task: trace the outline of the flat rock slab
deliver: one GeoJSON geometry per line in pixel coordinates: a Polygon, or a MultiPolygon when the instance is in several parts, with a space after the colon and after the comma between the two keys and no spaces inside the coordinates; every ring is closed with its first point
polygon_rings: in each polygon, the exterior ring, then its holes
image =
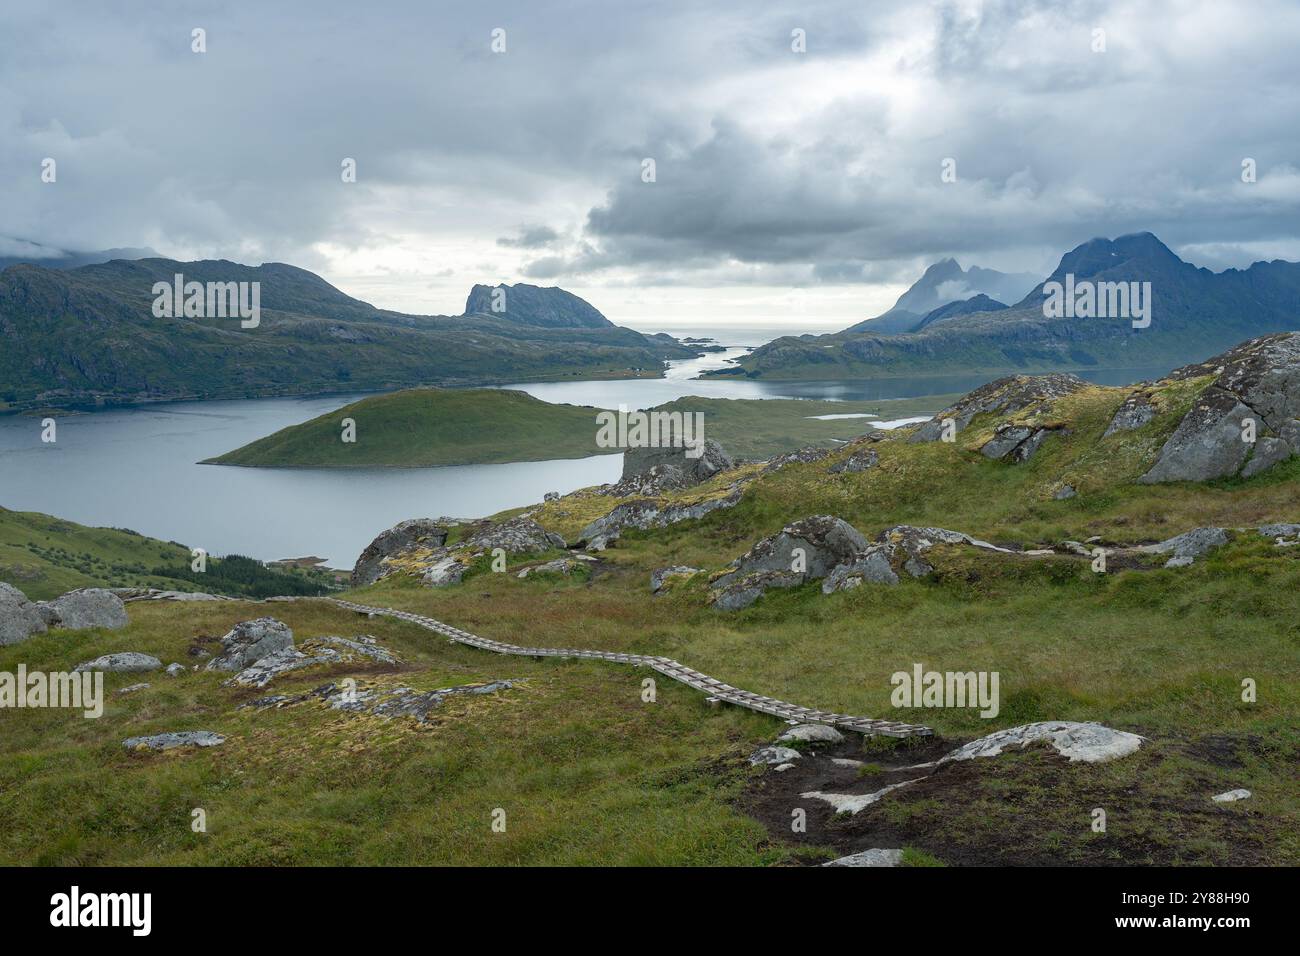
{"type": "Polygon", "coordinates": [[[80,663],[74,668],[74,672],[99,671],[118,673],[140,673],[154,671],[162,668],[161,662],[158,658],[138,652],[120,652],[102,656],[91,661],[80,663]]]}
{"type": "Polygon", "coordinates": [[[832,805],[837,813],[857,814],[867,807],[877,802],[889,793],[924,778],[918,777],[896,783],[866,794],[845,794],[817,791],[805,792],[800,795],[806,798],[817,799],[832,805]]]}
{"type": "Polygon", "coordinates": [[[1125,756],[1137,751],[1145,738],[1138,735],[1111,729],[1095,723],[1064,721],[1044,721],[1002,730],[971,742],[955,750],[936,763],[996,756],[1009,749],[1020,749],[1039,741],[1047,741],[1062,755],[1072,762],[1102,762],[1125,756]]]}
{"type": "Polygon", "coordinates": [[[147,736],[132,737],[123,741],[123,745],[126,750],[134,752],[147,750],[162,751],[185,747],[210,747],[222,745],[227,740],[225,736],[209,731],[191,731],[187,732],[168,732],[147,736]]]}
{"type": "Polygon", "coordinates": [[[903,851],[899,849],[885,849],[873,848],[827,862],[821,866],[854,867],[895,867],[901,865],[903,851]]]}

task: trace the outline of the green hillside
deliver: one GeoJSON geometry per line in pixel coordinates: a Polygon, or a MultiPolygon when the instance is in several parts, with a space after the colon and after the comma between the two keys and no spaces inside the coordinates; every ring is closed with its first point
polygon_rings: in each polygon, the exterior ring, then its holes
{"type": "MultiPolygon", "coordinates": [[[[531,315],[417,316],[386,311],[349,297],[310,272],[277,262],[255,267],[224,261],[179,262],[162,259],[111,262],[64,271],[19,264],[0,273],[0,411],[197,399],[245,398],[401,388],[419,385],[476,385],[572,378],[659,376],[665,359],[691,358],[696,351],[617,326],[548,328],[526,324],[531,315]],[[153,313],[153,283],[171,282],[175,272],[200,283],[257,282],[261,291],[260,325],[244,329],[235,318],[158,318],[153,313]]],[[[534,297],[559,297],[561,290],[535,290],[534,297]]]]}
{"type": "MultiPolygon", "coordinates": [[[[418,467],[563,459],[619,452],[596,445],[598,408],[547,403],[519,391],[494,389],[425,389],[408,390],[367,398],[304,423],[287,428],[214,459],[208,463],[260,467],[418,467]],[[342,421],[348,417],[356,421],[356,442],[344,443],[342,421]]],[[[927,398],[859,403],[792,400],[736,400],[687,397],[658,407],[659,411],[704,413],[704,436],[719,441],[732,457],[765,458],[809,444],[827,447],[868,431],[872,418],[820,420],[814,416],[833,414],[866,414],[888,417],[905,417],[933,412],[945,404],[948,395],[927,398]]]]}
{"type": "Polygon", "coordinates": [[[191,549],[180,544],[146,537],[128,529],[96,528],[34,512],[16,512],[0,507],[0,580],[19,588],[30,600],[46,600],[80,587],[140,587],[258,597],[289,593],[318,594],[331,583],[322,572],[279,572],[262,567],[260,563],[243,557],[209,557],[206,571],[200,575],[191,570],[191,549]]]}
{"type": "MultiPolygon", "coordinates": [[[[516,577],[535,557],[512,556],[504,574],[481,567],[462,585],[433,589],[402,573],[348,595],[352,600],[424,613],[493,640],[671,656],[735,686],[812,706],[928,724],[935,738],[851,738],[831,751],[847,768],[808,755],[787,773],[748,765],[748,755],[786,729],[782,721],[730,706],[710,707],[701,693],[657,675],[657,697],[643,698],[646,670],[598,661],[505,657],[435,638],[411,622],[363,617],[324,602],[133,606],[123,631],[52,633],[0,651],[0,667],[63,668],[110,651],[135,650],[185,662],[238,622],[270,613],[290,624],[297,640],[370,634],[403,659],[399,667],[340,665],[289,673],[263,689],[222,687],[226,674],[197,671],[121,697],[112,692],[140,678],[109,674],[109,705],[99,721],[55,708],[9,716],[0,747],[0,862],[26,864],[771,865],[809,863],[879,845],[906,848],[905,861],[984,865],[1295,865],[1300,859],[1300,745],[1294,717],[1300,705],[1300,552],[1248,530],[1186,568],[1117,560],[1101,574],[1084,557],[935,548],[931,575],[825,595],[817,582],[769,592],[748,609],[725,614],[708,605],[708,577],[763,537],[808,514],[837,514],[871,537],[899,521],[958,529],[1007,546],[1030,548],[1097,537],[1109,546],[1160,539],[1198,526],[1249,527],[1300,516],[1300,458],[1254,478],[1154,486],[1134,484],[1206,382],[1198,378],[1161,387],[1158,416],[1142,427],[1102,438],[1126,392],[1091,386],[1052,403],[1038,420],[1067,425],[1026,462],[991,461],[978,450],[1010,415],[982,415],[953,442],[909,443],[904,433],[874,444],[879,464],[859,473],[831,473],[828,466],[852,451],[763,474],[746,466],[666,501],[719,493],[734,479],[753,475],[738,506],[665,528],[626,532],[585,575],[516,577]],[[861,793],[914,775],[903,770],[992,731],[1040,720],[1096,721],[1146,737],[1139,752],[1107,764],[1068,763],[1044,746],[946,766],[854,816],[802,796],[810,788],[861,793]],[[310,696],[323,682],[354,673],[365,687],[431,689],[507,679],[515,686],[499,693],[447,700],[429,723],[339,711],[310,696]],[[991,720],[963,708],[892,708],[890,674],[918,663],[936,671],[998,671],[1002,710],[991,720]],[[125,754],[126,736],[179,729],[217,731],[228,738],[220,748],[158,755],[125,754]],[[652,569],[685,562],[707,571],[653,596],[647,584],[652,569]],[[1216,805],[1209,797],[1240,786],[1254,794],[1242,804],[1216,805]],[[240,707],[269,694],[284,695],[285,707],[240,707]],[[807,810],[807,833],[791,832],[791,808],[807,810]],[[208,832],[190,830],[191,808],[207,810],[208,832]],[[1242,678],[1258,682],[1258,701],[1242,701],[1242,678]],[[1090,827],[1095,807],[1109,813],[1105,834],[1090,827]],[[1069,501],[1051,494],[1066,479],[1079,489],[1069,501]],[[498,807],[508,815],[505,833],[490,826],[498,807]]],[[[540,505],[533,517],[567,538],[618,501],[580,493],[540,505]]]]}

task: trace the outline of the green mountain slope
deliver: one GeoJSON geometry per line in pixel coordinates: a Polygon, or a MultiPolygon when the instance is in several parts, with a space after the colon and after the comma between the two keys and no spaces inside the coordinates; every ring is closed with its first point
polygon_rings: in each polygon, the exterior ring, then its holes
{"type": "Polygon", "coordinates": [[[490,384],[527,379],[582,378],[658,375],[664,359],[690,357],[692,350],[619,327],[546,328],[492,316],[414,316],[380,310],[344,294],[310,272],[279,263],[253,267],[222,261],[180,263],[163,259],[112,262],[64,271],[19,264],[0,273],[0,410],[189,399],[255,397],[365,389],[381,390],[421,384],[490,384]],[[260,282],[261,326],[245,329],[233,318],[157,318],[152,314],[154,282],[171,282],[177,272],[196,282],[260,282]]]}
{"type": "Polygon", "coordinates": [[[189,547],[144,536],[128,529],[96,528],[34,512],[16,512],[0,507],[0,580],[19,588],[32,600],[47,600],[73,589],[85,587],[134,587],[258,597],[282,594],[319,594],[333,583],[323,572],[281,572],[263,567],[260,562],[237,556],[208,558],[206,572],[196,573],[191,570],[192,556],[189,547]]]}

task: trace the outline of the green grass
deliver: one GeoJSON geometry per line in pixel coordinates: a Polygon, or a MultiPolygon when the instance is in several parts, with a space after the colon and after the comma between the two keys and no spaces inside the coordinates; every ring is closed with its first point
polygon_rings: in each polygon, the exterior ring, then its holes
{"type": "MultiPolygon", "coordinates": [[[[213,459],[209,463],[261,467],[419,467],[579,458],[621,451],[597,444],[599,408],[547,403],[519,391],[492,389],[451,389],[423,388],[370,397],[301,424],[289,427],[213,459]],[[343,419],[356,421],[356,442],[343,442],[343,419]]],[[[862,403],[790,400],[735,400],[688,397],[657,407],[657,411],[703,413],[704,435],[719,441],[732,457],[763,459],[807,445],[829,446],[861,434],[872,426],[869,418],[818,420],[816,416],[830,414],[868,414],[886,417],[906,417],[938,411],[951,396],[862,403]]]]}
{"type": "MultiPolygon", "coordinates": [[[[503,694],[448,703],[433,727],[345,715],[311,704],[264,712],[236,709],[248,697],[313,688],[329,675],[302,673],[255,694],[220,687],[220,676],[152,677],[153,688],[111,701],[99,722],[58,711],[0,712],[0,860],[11,863],[203,863],[764,864],[804,862],[867,846],[906,846],[906,864],[1021,863],[1295,864],[1300,861],[1300,582],[1300,549],[1281,549],[1247,530],[1191,567],[1166,571],[1155,561],[1094,575],[1086,561],[934,549],[934,576],[824,596],[817,584],[769,593],[743,612],[720,613],[707,605],[707,574],[650,595],[651,570],[679,562],[715,571],[794,517],[838,514],[870,536],[898,522],[952,527],[990,540],[1028,546],[1097,535],[1114,542],[1154,540],[1206,524],[1235,528],[1300,518],[1300,463],[1294,460],[1252,480],[1147,487],[1133,483],[1195,396],[1195,382],[1165,391],[1159,416],[1141,430],[1100,438],[1123,393],[1092,387],[1062,401],[1053,413],[1071,426],[1023,465],[989,461],[976,451],[996,422],[975,420],[953,444],[876,443],[880,463],[863,473],[829,474],[827,459],[755,478],[740,506],[661,530],[625,533],[588,576],[516,579],[523,557],[440,590],[397,576],[351,594],[356,601],[421,611],[477,634],[506,641],[667,655],[733,685],[805,705],[927,724],[950,744],[1044,718],[1096,721],[1149,738],[1137,755],[1103,765],[1066,764],[1043,749],[948,766],[852,818],[817,817],[819,837],[803,844],[784,827],[766,828],[747,809],[783,777],[746,767],[743,756],[781,731],[781,722],[734,708],[709,709],[698,693],[659,677],[656,703],[641,702],[642,671],[617,665],[499,657],[461,646],[409,624],[349,615],[320,603],[214,606],[132,605],[129,629],[112,634],[58,632],[0,651],[0,667],[64,668],[110,650],[140,650],[180,661],[197,636],[217,637],[236,621],[272,612],[302,636],[373,633],[408,661],[401,673],[358,676],[427,688],[503,677],[523,682],[503,694]],[[998,671],[1002,711],[991,720],[970,711],[891,707],[891,674],[920,662],[929,670],[998,671]],[[211,729],[230,735],[225,747],[193,753],[136,758],[121,751],[123,737],[167,729],[211,729]],[[1254,791],[1250,801],[1219,808],[1209,796],[1239,786],[1254,791]],[[189,831],[191,808],[208,810],[209,834],[189,831]],[[1065,480],[1080,489],[1077,498],[1055,502],[1050,493],[1065,480]],[[1107,809],[1108,833],[1091,832],[1090,811],[1107,809]],[[506,809],[507,833],[492,833],[491,812],[506,809]],[[1258,701],[1241,700],[1243,679],[1257,681],[1258,701]]],[[[869,738],[858,755],[882,772],[857,779],[863,790],[916,757],[926,741],[869,738]]],[[[547,503],[535,512],[542,524],[566,534],[616,502],[582,494],[547,503]]],[[[726,476],[691,494],[722,494],[726,476]]],[[[123,674],[110,688],[140,680],[123,674]]]]}
{"type": "Polygon", "coordinates": [[[141,587],[250,596],[295,593],[320,593],[333,583],[324,573],[313,569],[279,573],[247,559],[226,560],[209,556],[205,574],[191,571],[191,550],[180,544],[146,537],[128,529],[93,528],[39,513],[11,511],[0,507],[0,580],[19,588],[31,600],[47,600],[76,588],[97,586],[118,587],[141,587]]]}

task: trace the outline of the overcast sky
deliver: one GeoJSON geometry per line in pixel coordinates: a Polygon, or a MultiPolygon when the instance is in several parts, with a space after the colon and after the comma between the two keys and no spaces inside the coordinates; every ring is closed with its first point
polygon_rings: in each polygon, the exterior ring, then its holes
{"type": "Polygon", "coordinates": [[[0,256],[24,239],[72,250],[148,245],[172,257],[291,262],[320,273],[349,293],[381,306],[422,313],[459,313],[471,284],[524,281],[573,289],[620,323],[792,320],[834,328],[883,311],[930,261],[953,255],[964,265],[1046,273],[1065,250],[1091,237],[1151,229],[1185,258],[1217,270],[1263,258],[1300,258],[1300,5],[1292,0],[1229,2],[771,2],[695,0],[489,3],[94,2],[4,3],[0,19],[0,256]],[[41,183],[41,161],[57,160],[57,183],[41,183]],[[356,159],[357,183],[341,182],[342,159],[356,159]],[[206,29],[207,53],[191,52],[193,28],[206,29]],[[1257,182],[1242,182],[1243,159],[1256,160],[1257,182]],[[643,159],[655,159],[656,182],[642,182],[643,159]],[[505,53],[491,51],[493,29],[505,30],[505,53]],[[941,181],[944,159],[955,159],[956,182],[941,181]],[[805,31],[806,53],[792,50],[793,30],[805,31]]]}

